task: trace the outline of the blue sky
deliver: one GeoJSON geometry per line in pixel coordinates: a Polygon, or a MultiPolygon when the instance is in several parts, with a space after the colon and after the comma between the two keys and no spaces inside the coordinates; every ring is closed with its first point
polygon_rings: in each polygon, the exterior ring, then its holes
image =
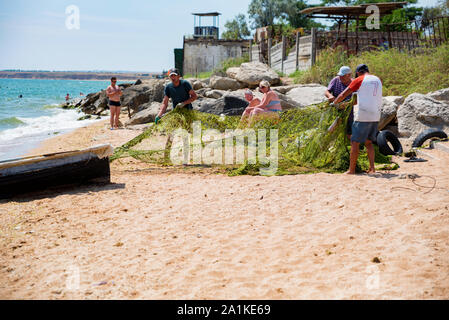
{"type": "MultiPolygon", "coordinates": [[[[193,34],[193,12],[204,12],[217,11],[221,13],[220,22],[220,32],[224,31],[224,23],[240,13],[246,13],[251,0],[208,0],[176,0],[164,1],[146,0],[110,1],[100,0],[39,0],[35,1],[23,0],[8,1],[0,1],[0,69],[83,70],[118,70],[158,72],[171,67],[174,63],[173,48],[182,48],[184,35],[193,34]],[[80,30],[70,30],[66,28],[66,8],[70,5],[76,5],[80,10],[80,30]]],[[[438,0],[420,0],[419,6],[431,6],[436,4],[438,0]]],[[[311,0],[311,4],[320,2],[317,0],[311,0]]]]}

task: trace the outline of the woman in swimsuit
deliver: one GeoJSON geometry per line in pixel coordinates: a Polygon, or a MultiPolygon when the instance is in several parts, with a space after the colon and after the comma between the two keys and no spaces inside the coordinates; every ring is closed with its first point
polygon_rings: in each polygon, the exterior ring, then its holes
{"type": "Polygon", "coordinates": [[[279,114],[282,110],[281,102],[276,92],[272,91],[270,88],[270,84],[267,80],[262,80],[259,85],[259,91],[264,94],[262,100],[259,104],[255,106],[251,112],[251,118],[258,118],[261,116],[265,117],[266,116],[270,117],[279,118],[279,114]]]}

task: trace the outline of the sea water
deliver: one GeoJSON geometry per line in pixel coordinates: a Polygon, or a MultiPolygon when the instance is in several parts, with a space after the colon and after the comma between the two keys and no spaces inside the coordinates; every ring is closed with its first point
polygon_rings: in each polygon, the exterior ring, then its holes
{"type": "Polygon", "coordinates": [[[93,123],[100,120],[77,120],[84,115],[77,110],[65,110],[59,107],[65,100],[67,93],[73,98],[81,98],[80,93],[85,95],[107,88],[109,81],[50,80],[26,79],[0,79],[0,161],[21,156],[36,146],[41,142],[47,139],[93,123]]]}

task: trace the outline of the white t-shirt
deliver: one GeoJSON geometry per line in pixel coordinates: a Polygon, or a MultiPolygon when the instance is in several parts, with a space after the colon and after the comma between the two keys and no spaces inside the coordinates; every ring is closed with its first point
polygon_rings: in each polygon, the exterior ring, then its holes
{"type": "Polygon", "coordinates": [[[365,74],[352,81],[349,87],[353,92],[357,92],[357,105],[354,106],[354,121],[363,122],[376,122],[380,121],[382,101],[382,83],[378,77],[369,74],[365,74]]]}

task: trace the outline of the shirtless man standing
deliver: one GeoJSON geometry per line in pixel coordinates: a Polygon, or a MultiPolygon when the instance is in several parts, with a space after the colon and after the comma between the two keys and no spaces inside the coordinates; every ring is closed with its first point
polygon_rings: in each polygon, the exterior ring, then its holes
{"type": "Polygon", "coordinates": [[[111,130],[118,129],[119,125],[119,118],[121,109],[120,98],[121,97],[123,93],[120,87],[116,85],[117,81],[116,77],[112,77],[111,80],[111,85],[107,88],[106,92],[109,99],[110,117],[111,130]]]}

